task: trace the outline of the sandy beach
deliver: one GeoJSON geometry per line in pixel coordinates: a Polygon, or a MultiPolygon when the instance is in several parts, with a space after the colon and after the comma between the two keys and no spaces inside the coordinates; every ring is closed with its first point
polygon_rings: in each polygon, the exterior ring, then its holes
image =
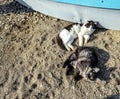
{"type": "MultiPolygon", "coordinates": [[[[65,71],[62,67],[64,62],[67,58],[73,51],[65,51],[59,47],[56,41],[56,37],[63,28],[71,23],[66,21],[54,18],[32,10],[27,8],[23,6],[17,2],[12,0],[1,0],[0,3],[0,99],[120,99],[120,31],[103,29],[98,30],[92,35],[90,41],[84,46],[92,46],[96,47],[96,50],[98,54],[99,60],[98,66],[100,66],[101,70],[100,76],[101,80],[99,83],[94,82],[90,82],[83,80],[78,81],[77,83],[73,80],[73,76],[66,76],[65,71]]],[[[78,44],[78,40],[74,43],[78,44]]]]}

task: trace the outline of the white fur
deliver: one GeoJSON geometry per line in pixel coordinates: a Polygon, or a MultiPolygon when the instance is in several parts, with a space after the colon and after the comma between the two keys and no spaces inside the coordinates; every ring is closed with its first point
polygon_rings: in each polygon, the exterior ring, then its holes
{"type": "Polygon", "coordinates": [[[83,39],[85,39],[85,43],[87,43],[89,41],[90,37],[90,35],[96,30],[91,27],[93,26],[91,26],[88,28],[86,28],[85,24],[81,27],[81,31],[78,33],[79,45],[79,46],[83,46],[83,39]]]}
{"type": "Polygon", "coordinates": [[[71,49],[74,50],[74,46],[73,48],[72,44],[74,40],[74,39],[78,37],[78,33],[80,32],[80,27],[81,29],[80,25],[73,25],[70,31],[66,30],[68,29],[63,29],[59,34],[59,36],[61,39],[65,47],[69,52],[71,49]]]}

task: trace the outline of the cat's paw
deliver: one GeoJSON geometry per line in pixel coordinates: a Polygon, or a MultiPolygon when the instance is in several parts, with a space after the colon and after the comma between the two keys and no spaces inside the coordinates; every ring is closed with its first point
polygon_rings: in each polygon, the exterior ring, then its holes
{"type": "Polygon", "coordinates": [[[66,47],[67,51],[71,51],[71,50],[68,46],[67,49],[66,47]]]}
{"type": "Polygon", "coordinates": [[[84,41],[83,43],[83,41],[79,41],[78,45],[81,46],[83,46],[84,41]]]}
{"type": "Polygon", "coordinates": [[[85,44],[88,43],[88,40],[85,40],[84,42],[85,44]]]}
{"type": "Polygon", "coordinates": [[[101,81],[98,77],[95,81],[95,82],[100,83],[101,81]]]}
{"type": "Polygon", "coordinates": [[[75,49],[73,45],[70,44],[72,43],[68,43],[68,47],[72,50],[76,50],[75,49]]]}
{"type": "Polygon", "coordinates": [[[90,38],[90,36],[88,35],[84,35],[84,42],[85,44],[88,43],[88,42],[90,38]]]}
{"type": "Polygon", "coordinates": [[[74,51],[75,49],[75,47],[70,48],[74,51]]]}

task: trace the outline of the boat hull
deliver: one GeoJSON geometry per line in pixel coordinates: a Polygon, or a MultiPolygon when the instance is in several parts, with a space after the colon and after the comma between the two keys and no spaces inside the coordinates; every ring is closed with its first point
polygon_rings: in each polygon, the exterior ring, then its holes
{"type": "Polygon", "coordinates": [[[120,10],[118,9],[107,9],[101,8],[89,7],[77,5],[63,3],[51,1],[49,0],[15,0],[22,4],[30,8],[32,8],[32,9],[48,15],[61,19],[73,22],[77,22],[79,23],[82,19],[82,23],[83,22],[87,20],[89,20],[98,21],[100,25],[100,27],[107,28],[107,29],[120,30],[120,10]]]}

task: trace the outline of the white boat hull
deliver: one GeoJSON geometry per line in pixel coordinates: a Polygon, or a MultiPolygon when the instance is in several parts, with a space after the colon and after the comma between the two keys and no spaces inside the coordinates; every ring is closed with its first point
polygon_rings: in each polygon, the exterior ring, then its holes
{"type": "Polygon", "coordinates": [[[83,23],[84,21],[88,20],[92,20],[97,21],[100,23],[100,27],[107,28],[107,29],[120,30],[120,10],[110,9],[96,8],[92,7],[88,7],[77,5],[68,4],[55,2],[48,0],[15,0],[22,4],[28,7],[33,9],[34,10],[38,11],[51,16],[61,19],[73,22],[80,22],[81,19],[83,23]]]}

